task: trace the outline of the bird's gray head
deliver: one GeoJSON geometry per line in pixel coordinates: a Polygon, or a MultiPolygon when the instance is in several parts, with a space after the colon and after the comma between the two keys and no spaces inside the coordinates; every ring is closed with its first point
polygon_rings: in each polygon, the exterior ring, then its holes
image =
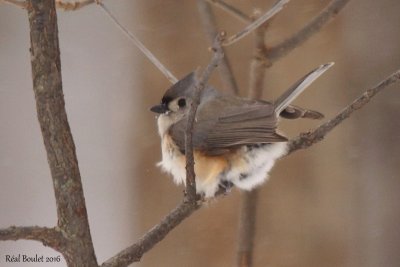
{"type": "Polygon", "coordinates": [[[161,103],[152,107],[150,110],[155,113],[168,115],[175,112],[182,112],[188,109],[191,103],[190,103],[195,89],[194,85],[196,80],[194,71],[173,85],[166,91],[161,100],[161,103]]]}
{"type": "Polygon", "coordinates": [[[188,111],[190,107],[192,102],[192,98],[195,90],[196,77],[194,72],[192,72],[179,81],[173,85],[166,91],[161,100],[161,103],[152,107],[149,109],[153,112],[160,114],[158,121],[160,134],[163,132],[173,124],[181,120],[188,111]]]}

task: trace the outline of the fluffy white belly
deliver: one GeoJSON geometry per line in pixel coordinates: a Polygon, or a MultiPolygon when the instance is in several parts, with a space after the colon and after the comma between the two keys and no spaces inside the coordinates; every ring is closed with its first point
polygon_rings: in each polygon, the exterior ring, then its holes
{"type": "Polygon", "coordinates": [[[233,158],[230,168],[222,179],[229,181],[239,188],[245,190],[250,190],[260,185],[266,181],[268,177],[268,173],[274,165],[276,160],[286,154],[287,150],[287,142],[278,142],[280,143],[263,144],[263,145],[248,147],[244,147],[239,151],[240,157],[233,158]]]}
{"type": "MultiPolygon", "coordinates": [[[[250,190],[266,181],[269,172],[278,158],[284,155],[287,151],[287,143],[282,142],[278,143],[266,144],[250,147],[244,146],[228,156],[208,157],[195,153],[195,162],[196,184],[197,193],[204,194],[206,198],[213,197],[219,188],[219,185],[224,182],[230,182],[239,188],[245,190],[250,190]]],[[[164,171],[171,174],[176,184],[185,184],[186,180],[185,157],[172,143],[170,139],[164,137],[162,141],[162,161],[158,163],[164,171]]]]}

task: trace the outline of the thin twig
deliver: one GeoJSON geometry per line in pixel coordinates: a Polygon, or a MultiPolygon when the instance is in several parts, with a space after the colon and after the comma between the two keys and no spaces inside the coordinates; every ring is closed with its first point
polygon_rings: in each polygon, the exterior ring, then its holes
{"type": "Polygon", "coordinates": [[[102,264],[101,267],[122,267],[127,266],[132,263],[140,260],[144,253],[150,250],[155,245],[159,242],[164,239],[166,235],[178,225],[186,218],[190,216],[194,211],[201,206],[190,202],[185,201],[180,204],[163,219],[160,223],[155,226],[149,231],[136,243],[120,252],[102,264]]]}
{"type": "Polygon", "coordinates": [[[241,31],[236,34],[233,35],[226,39],[222,44],[224,46],[228,46],[236,42],[246,36],[259,26],[264,23],[275,15],[280,11],[284,8],[283,7],[291,0],[279,0],[273,7],[264,14],[258,18],[253,22],[249,25],[247,26],[241,31]]]}
{"type": "MultiPolygon", "coordinates": [[[[218,34],[218,30],[217,30],[215,17],[209,4],[204,0],[197,0],[198,8],[203,27],[211,44],[214,42],[215,38],[218,34]]],[[[224,87],[233,93],[238,95],[238,88],[234,77],[232,71],[228,58],[225,56],[221,61],[218,69],[221,80],[223,83],[224,87]]],[[[221,51],[225,54],[224,48],[217,48],[223,50],[221,51]]]]}
{"type": "Polygon", "coordinates": [[[56,0],[56,7],[64,10],[65,11],[73,11],[77,10],[86,6],[98,2],[95,0],[84,0],[80,1],[68,2],[60,0],[56,0]]]}
{"type": "Polygon", "coordinates": [[[26,9],[27,9],[28,3],[26,1],[10,0],[2,0],[3,2],[14,5],[21,8],[26,9]]]}
{"type": "Polygon", "coordinates": [[[123,26],[106,6],[101,2],[97,3],[102,9],[117,26],[133,43],[136,47],[138,47],[141,52],[158,68],[171,83],[175,84],[178,80],[157,58],[153,55],[151,51],[147,49],[141,41],[134,35],[123,26]]]}
{"type": "Polygon", "coordinates": [[[43,245],[48,246],[58,251],[59,251],[63,248],[66,241],[62,235],[60,231],[58,231],[54,228],[40,227],[39,226],[21,227],[12,226],[5,229],[0,229],[0,240],[6,241],[7,240],[14,240],[14,241],[23,239],[24,240],[32,240],[41,242],[43,245]]]}
{"type": "Polygon", "coordinates": [[[314,144],[320,141],[332,130],[338,125],[346,119],[355,111],[361,108],[371,100],[374,96],[385,88],[394,83],[400,81],[400,70],[398,70],[392,74],[388,77],[382,81],[375,87],[367,90],[359,97],[355,101],[345,108],[338,114],[333,118],[327,122],[323,124],[314,130],[309,132],[300,134],[300,135],[289,142],[289,149],[288,154],[300,149],[304,149],[309,147],[314,144]]]}
{"type": "Polygon", "coordinates": [[[223,52],[220,45],[226,33],[222,33],[217,35],[213,43],[213,47],[212,48],[214,53],[210,63],[208,65],[195,85],[195,89],[194,94],[192,100],[192,104],[190,108],[187,120],[187,127],[185,133],[185,145],[186,167],[186,195],[187,201],[191,202],[195,202],[197,200],[195,180],[194,162],[193,147],[192,139],[193,129],[197,108],[199,104],[200,100],[201,93],[210,77],[212,72],[218,65],[223,57],[223,52]]]}
{"type": "Polygon", "coordinates": [[[220,0],[205,0],[207,1],[210,3],[211,3],[237,18],[243,22],[246,23],[250,23],[253,21],[251,17],[247,15],[243,12],[235,7],[229,4],[224,1],[220,0]]]}
{"type": "Polygon", "coordinates": [[[311,21],[303,28],[293,35],[287,39],[283,41],[277,45],[268,49],[265,55],[265,59],[269,67],[273,64],[272,63],[283,57],[296,48],[301,45],[316,33],[320,31],[322,27],[332,20],[344,7],[350,0],[333,0],[324,10],[311,21]]]}

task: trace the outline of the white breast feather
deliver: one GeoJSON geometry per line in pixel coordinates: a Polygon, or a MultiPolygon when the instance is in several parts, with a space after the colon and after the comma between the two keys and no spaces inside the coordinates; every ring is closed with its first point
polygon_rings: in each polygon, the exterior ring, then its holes
{"type": "Polygon", "coordinates": [[[156,165],[161,167],[164,172],[170,173],[173,177],[175,183],[179,185],[184,184],[185,186],[186,178],[186,174],[185,165],[181,163],[183,162],[177,158],[182,156],[183,155],[179,155],[180,152],[176,150],[169,146],[168,146],[166,138],[162,138],[162,160],[156,165]]]}
{"type": "Polygon", "coordinates": [[[236,186],[241,189],[246,190],[250,190],[260,185],[266,181],[268,177],[268,173],[274,165],[275,161],[287,153],[287,142],[280,142],[262,146],[258,148],[254,148],[250,149],[246,147],[242,148],[245,155],[247,155],[241,160],[245,161],[243,165],[237,163],[236,167],[233,163],[231,170],[226,174],[226,179],[231,182],[236,186]]]}

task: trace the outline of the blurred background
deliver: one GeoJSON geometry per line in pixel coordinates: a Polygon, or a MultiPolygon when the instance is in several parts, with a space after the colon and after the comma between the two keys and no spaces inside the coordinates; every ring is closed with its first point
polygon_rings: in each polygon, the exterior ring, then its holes
{"type": "MultiPolygon", "coordinates": [[[[304,151],[299,151],[279,161],[271,173],[270,179],[260,190],[255,239],[254,266],[352,266],[397,266],[400,261],[400,133],[400,84],[386,89],[327,136],[324,141],[304,151]]],[[[170,83],[116,27],[98,6],[92,5],[75,12],[58,12],[58,18],[64,92],[69,120],[76,145],[95,249],[100,263],[134,242],[180,202],[183,188],[175,186],[169,176],[164,174],[154,165],[160,160],[160,141],[157,133],[155,117],[148,108],[157,102],[170,83]]],[[[351,102],[366,89],[373,86],[400,67],[400,2],[396,0],[352,0],[337,18],[304,44],[268,69],[263,97],[270,100],[275,98],[293,82],[313,68],[325,62],[335,61],[336,65],[313,85],[296,101],[297,105],[321,111],[329,119],[351,102]]],[[[28,21],[26,11],[0,2],[0,228],[15,225],[31,225],[52,226],[56,224],[56,210],[51,178],[36,115],[30,68],[28,21]]],[[[178,78],[199,67],[206,67],[210,57],[208,40],[203,30],[195,1],[148,0],[144,1],[119,0],[104,2],[127,28],[134,33],[178,78]]],[[[147,267],[158,266],[232,266],[235,261],[240,192],[234,189],[231,194],[211,202],[188,218],[133,266],[147,267]]],[[[274,45],[298,30],[323,9],[331,1],[323,0],[292,0],[271,24],[266,39],[267,45],[274,45]]],[[[254,50],[254,36],[251,35],[226,49],[242,96],[246,95],[249,82],[249,68],[254,50]]],[[[0,266],[16,266],[5,262],[5,255],[18,254],[57,256],[56,252],[32,241],[0,242],[0,266]]],[[[232,34],[246,26],[240,21],[213,6],[219,28],[232,34]]],[[[318,126],[321,121],[283,121],[281,128],[290,138],[318,126]]],[[[226,0],[249,15],[256,9],[267,10],[275,1],[226,0]]],[[[216,72],[210,82],[217,87],[223,87],[216,72]]],[[[18,266],[52,266],[22,263],[18,266]]],[[[66,266],[64,261],[53,266],[66,266]]]]}

